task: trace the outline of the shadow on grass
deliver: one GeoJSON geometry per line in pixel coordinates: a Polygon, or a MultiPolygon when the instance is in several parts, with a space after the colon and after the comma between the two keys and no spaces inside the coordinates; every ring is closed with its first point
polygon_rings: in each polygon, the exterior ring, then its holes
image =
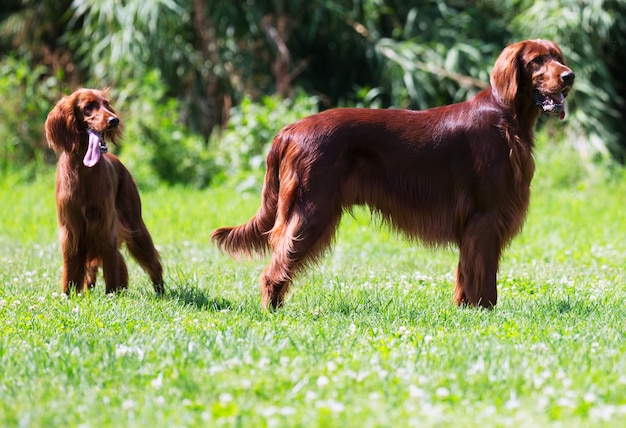
{"type": "Polygon", "coordinates": [[[569,315],[577,317],[585,317],[594,314],[600,310],[598,302],[584,299],[571,298],[568,296],[563,298],[557,298],[551,297],[537,303],[537,305],[542,312],[548,313],[552,312],[558,315],[569,315]]]}
{"type": "Polygon", "coordinates": [[[194,306],[198,309],[215,311],[216,312],[233,309],[233,305],[229,300],[218,297],[211,297],[207,296],[206,291],[194,287],[186,286],[184,287],[179,287],[168,290],[167,296],[186,306],[194,306]]]}

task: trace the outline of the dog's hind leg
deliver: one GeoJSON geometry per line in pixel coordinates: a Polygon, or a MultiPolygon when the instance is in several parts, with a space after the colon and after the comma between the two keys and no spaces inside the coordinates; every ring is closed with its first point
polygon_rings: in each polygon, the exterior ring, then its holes
{"type": "Polygon", "coordinates": [[[97,258],[87,261],[86,266],[86,270],[85,287],[89,289],[95,288],[96,284],[97,275],[98,269],[100,265],[100,260],[97,258]]]}
{"type": "Polygon", "coordinates": [[[160,256],[153,243],[153,241],[145,225],[141,222],[138,228],[130,236],[126,243],[129,251],[131,255],[149,275],[154,287],[155,292],[159,294],[164,294],[163,269],[160,260],[160,256]]]}
{"type": "Polygon", "coordinates": [[[292,210],[286,225],[278,221],[270,235],[270,241],[273,248],[272,256],[269,264],[261,275],[260,279],[263,307],[275,309],[283,304],[291,282],[294,276],[300,268],[315,261],[330,244],[334,236],[341,214],[341,209],[336,210],[330,209],[329,199],[323,204],[305,204],[292,210]],[[301,214],[306,211],[306,215],[301,214]]]}

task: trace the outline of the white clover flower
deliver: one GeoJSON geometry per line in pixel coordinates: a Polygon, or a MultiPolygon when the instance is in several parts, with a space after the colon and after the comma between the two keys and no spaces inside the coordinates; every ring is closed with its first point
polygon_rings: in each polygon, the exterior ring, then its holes
{"type": "Polygon", "coordinates": [[[597,397],[595,393],[591,392],[586,392],[583,396],[583,400],[587,403],[592,403],[596,401],[597,397]]]}
{"type": "Polygon", "coordinates": [[[409,394],[410,398],[416,398],[420,399],[425,397],[426,396],[426,392],[422,389],[414,385],[409,385],[409,394]]]}
{"type": "Polygon", "coordinates": [[[129,353],[129,347],[125,345],[117,345],[115,348],[115,355],[117,358],[122,357],[129,353]]]}
{"type": "Polygon", "coordinates": [[[450,392],[448,388],[444,387],[439,387],[435,392],[436,396],[440,398],[444,398],[449,396],[450,394],[450,392]]]}
{"type": "Polygon", "coordinates": [[[125,410],[131,410],[136,407],[136,402],[131,399],[127,399],[122,402],[122,409],[125,410]]]}
{"type": "Polygon", "coordinates": [[[295,414],[296,414],[296,410],[294,407],[286,406],[279,409],[279,413],[283,416],[291,416],[295,414]]]}
{"type": "Polygon", "coordinates": [[[325,376],[321,375],[323,376],[318,377],[316,383],[319,388],[322,388],[328,385],[329,383],[329,379],[325,376]]]}
{"type": "Polygon", "coordinates": [[[162,387],[163,383],[163,375],[162,373],[158,373],[160,374],[156,378],[151,381],[151,385],[153,388],[158,389],[162,387]]]}
{"type": "Polygon", "coordinates": [[[375,392],[371,392],[368,396],[368,399],[371,401],[376,401],[380,399],[381,398],[381,394],[377,391],[373,391],[375,392]]]}
{"type": "Polygon", "coordinates": [[[575,403],[571,398],[567,397],[561,397],[557,400],[557,404],[561,407],[576,408],[575,403]]]}
{"type": "Polygon", "coordinates": [[[224,404],[229,403],[233,401],[233,396],[229,393],[222,393],[219,395],[219,399],[220,403],[224,404]]]}
{"type": "Polygon", "coordinates": [[[543,390],[543,391],[546,396],[554,396],[555,392],[555,388],[549,385],[543,390]]]}
{"type": "Polygon", "coordinates": [[[317,407],[320,408],[326,408],[330,410],[331,412],[335,413],[339,413],[344,411],[346,406],[342,403],[334,400],[325,400],[317,403],[317,407]]]}
{"type": "Polygon", "coordinates": [[[121,344],[116,345],[115,355],[117,358],[124,357],[130,355],[136,354],[139,360],[142,361],[144,356],[144,352],[138,347],[132,347],[121,344]]]}
{"type": "Polygon", "coordinates": [[[422,411],[425,415],[430,417],[433,418],[440,418],[443,414],[443,409],[441,405],[435,405],[431,403],[425,401],[422,405],[422,411]]]}
{"type": "Polygon", "coordinates": [[[616,413],[621,413],[623,416],[626,412],[625,406],[618,407],[614,405],[602,405],[593,407],[589,410],[589,414],[590,418],[595,419],[599,419],[608,422],[614,417],[616,413]]]}
{"type": "Polygon", "coordinates": [[[513,409],[519,408],[521,404],[516,395],[517,394],[512,393],[509,399],[505,404],[505,408],[510,410],[513,409]]]}
{"type": "Polygon", "coordinates": [[[269,407],[262,408],[260,409],[260,413],[263,417],[268,418],[272,417],[273,416],[278,413],[279,409],[277,407],[273,406],[269,406],[269,407]]]}

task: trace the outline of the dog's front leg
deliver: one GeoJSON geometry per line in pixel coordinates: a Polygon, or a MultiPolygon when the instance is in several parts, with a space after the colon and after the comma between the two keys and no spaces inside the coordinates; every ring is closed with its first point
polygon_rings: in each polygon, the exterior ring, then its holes
{"type": "Polygon", "coordinates": [[[83,289],[83,284],[85,276],[85,256],[80,252],[77,254],[68,254],[64,253],[62,280],[62,289],[64,293],[69,295],[72,291],[81,292],[83,289]]]}
{"type": "Polygon", "coordinates": [[[128,272],[127,267],[117,245],[117,237],[114,237],[107,249],[103,250],[102,259],[103,273],[105,284],[105,293],[111,293],[118,292],[128,288],[128,272]]]}
{"type": "Polygon", "coordinates": [[[60,243],[63,259],[62,282],[62,291],[66,294],[70,294],[72,290],[78,292],[82,292],[85,275],[85,270],[86,254],[83,248],[79,244],[79,238],[74,234],[72,230],[61,225],[60,230],[60,243]]]}
{"type": "Polygon", "coordinates": [[[469,219],[464,229],[459,243],[460,253],[455,291],[455,302],[460,305],[465,304],[490,308],[495,306],[497,302],[497,291],[496,280],[501,250],[496,225],[496,217],[488,214],[476,214],[469,219]]]}

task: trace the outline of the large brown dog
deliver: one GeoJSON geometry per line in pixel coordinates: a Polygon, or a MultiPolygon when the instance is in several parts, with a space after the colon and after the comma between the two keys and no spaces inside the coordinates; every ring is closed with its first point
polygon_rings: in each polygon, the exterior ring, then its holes
{"type": "Polygon", "coordinates": [[[274,139],[268,155],[261,207],[253,218],[242,226],[216,229],[211,236],[222,250],[232,254],[273,251],[270,263],[260,277],[263,306],[281,306],[296,271],[319,257],[330,245],[343,211],[354,205],[368,205],[396,230],[430,245],[456,244],[460,250],[455,295],[456,303],[491,307],[497,303],[496,274],[503,249],[522,228],[529,203],[530,185],[534,170],[533,152],[535,123],[542,112],[565,116],[564,100],[572,88],[575,75],[566,65],[561,50],[553,41],[529,40],[507,46],[497,59],[491,74],[491,87],[464,102],[421,111],[354,109],[335,109],[307,117],[282,129],[274,139]]]}
{"type": "Polygon", "coordinates": [[[55,189],[60,242],[63,258],[62,288],[66,294],[73,289],[80,291],[85,287],[95,287],[98,268],[102,265],[107,294],[128,288],[128,270],[118,248],[125,242],[130,253],[149,274],[156,292],[160,293],[164,291],[160,258],[142,218],[140,197],[132,176],[116,156],[107,153],[106,140],[114,142],[121,137],[118,117],[107,99],[106,92],[89,89],[81,89],[59,100],[48,116],[45,125],[48,145],[60,154],[55,189]]]}

